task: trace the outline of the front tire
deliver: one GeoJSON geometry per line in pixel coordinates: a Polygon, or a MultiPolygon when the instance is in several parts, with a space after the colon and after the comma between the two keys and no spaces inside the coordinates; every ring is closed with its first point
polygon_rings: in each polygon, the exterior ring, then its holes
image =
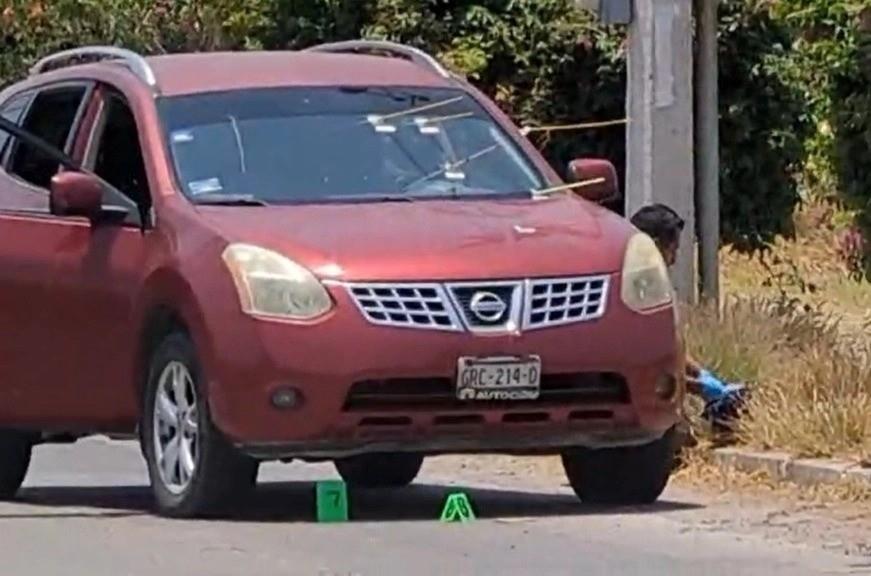
{"type": "Polygon", "coordinates": [[[259,463],[235,450],[211,421],[207,400],[202,383],[202,375],[193,344],[184,333],[174,333],[164,339],[152,357],[145,395],[141,426],[141,442],[158,511],[165,516],[187,518],[211,516],[220,512],[251,490],[255,484],[259,463]]]}
{"type": "Polygon", "coordinates": [[[412,483],[421,469],[424,459],[423,455],[400,453],[387,453],[383,454],[365,454],[335,461],[335,466],[343,480],[353,487],[368,488],[397,488],[406,486],[412,483]]]}
{"type": "Polygon", "coordinates": [[[17,493],[24,481],[30,464],[32,451],[32,441],[26,434],[14,431],[0,430],[0,500],[7,500],[13,498],[17,493]]]}
{"type": "Polygon", "coordinates": [[[566,475],[574,491],[581,500],[588,503],[612,505],[645,505],[654,503],[661,495],[667,485],[672,470],[675,453],[675,432],[673,428],[659,440],[643,446],[595,450],[578,449],[563,454],[562,459],[566,475]]]}

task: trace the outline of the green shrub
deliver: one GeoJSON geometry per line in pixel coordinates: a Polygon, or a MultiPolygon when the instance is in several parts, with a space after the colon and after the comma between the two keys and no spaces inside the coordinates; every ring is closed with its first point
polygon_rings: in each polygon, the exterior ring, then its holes
{"type": "MultiPolygon", "coordinates": [[[[626,69],[623,29],[604,29],[567,0],[5,0],[0,5],[0,85],[22,75],[38,56],[76,44],[101,43],[125,45],[148,53],[193,50],[305,47],[317,42],[365,36],[401,40],[431,51],[468,76],[521,124],[554,124],[621,118],[625,115],[626,69]]],[[[722,174],[724,240],[751,247],[788,230],[789,215],[798,199],[796,182],[804,154],[806,126],[813,123],[805,110],[808,92],[795,77],[799,68],[787,55],[791,43],[789,22],[770,12],[769,3],[752,0],[721,0],[722,174]]],[[[584,155],[606,156],[622,169],[625,163],[625,130],[620,126],[584,132],[556,132],[533,137],[559,172],[569,159],[584,155]]],[[[824,0],[783,0],[821,4],[824,0]]]]}
{"type": "Polygon", "coordinates": [[[871,34],[866,30],[856,30],[850,52],[845,56],[844,64],[834,75],[831,88],[833,99],[837,104],[832,106],[830,113],[832,119],[834,143],[834,161],[839,184],[849,204],[859,209],[860,223],[866,231],[871,229],[871,157],[871,67],[869,63],[871,59],[871,34]]]}
{"type": "Polygon", "coordinates": [[[743,0],[728,0],[721,3],[720,18],[720,77],[721,201],[724,240],[743,248],[757,248],[777,235],[791,232],[792,213],[799,200],[797,176],[801,171],[805,154],[804,145],[809,126],[803,94],[785,72],[790,64],[791,30],[771,14],[766,6],[743,0]]]}
{"type": "Polygon", "coordinates": [[[871,41],[871,0],[783,0],[775,4],[775,15],[791,27],[794,41],[787,70],[794,84],[802,89],[808,118],[815,129],[805,141],[808,157],[803,174],[808,193],[837,198],[858,211],[858,218],[867,231],[871,226],[869,203],[871,196],[871,90],[871,41]]]}
{"type": "Polygon", "coordinates": [[[56,51],[81,45],[96,44],[121,45],[147,53],[159,53],[186,50],[242,49],[259,47],[261,38],[270,27],[271,4],[258,0],[5,0],[0,17],[0,86],[22,76],[39,57],[56,51]]]}

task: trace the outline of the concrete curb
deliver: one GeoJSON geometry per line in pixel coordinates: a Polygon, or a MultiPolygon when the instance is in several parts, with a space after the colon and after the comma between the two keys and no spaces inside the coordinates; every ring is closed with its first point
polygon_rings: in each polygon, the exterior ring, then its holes
{"type": "Polygon", "coordinates": [[[721,466],[748,473],[765,472],[774,479],[792,482],[799,485],[810,486],[829,484],[854,483],[867,486],[871,491],[871,468],[863,468],[857,463],[848,461],[795,458],[785,453],[765,452],[757,452],[736,448],[722,448],[714,451],[714,461],[721,466]]]}

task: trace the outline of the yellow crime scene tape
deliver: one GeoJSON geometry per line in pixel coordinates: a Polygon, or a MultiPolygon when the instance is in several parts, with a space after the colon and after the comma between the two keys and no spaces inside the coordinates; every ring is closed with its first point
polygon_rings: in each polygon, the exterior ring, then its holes
{"type": "Polygon", "coordinates": [[[604,121],[559,125],[533,126],[528,126],[521,128],[521,133],[525,136],[537,132],[543,132],[547,133],[557,131],[576,131],[600,128],[629,124],[629,118],[619,119],[604,121]]]}

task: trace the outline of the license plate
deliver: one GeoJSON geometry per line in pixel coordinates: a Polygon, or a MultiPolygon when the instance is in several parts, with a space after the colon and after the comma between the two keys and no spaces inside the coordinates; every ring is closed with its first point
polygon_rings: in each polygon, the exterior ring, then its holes
{"type": "Polygon", "coordinates": [[[462,400],[488,400],[492,401],[531,400],[537,399],[540,393],[541,361],[539,357],[528,357],[526,358],[460,358],[458,364],[457,387],[457,397],[462,400]]]}

